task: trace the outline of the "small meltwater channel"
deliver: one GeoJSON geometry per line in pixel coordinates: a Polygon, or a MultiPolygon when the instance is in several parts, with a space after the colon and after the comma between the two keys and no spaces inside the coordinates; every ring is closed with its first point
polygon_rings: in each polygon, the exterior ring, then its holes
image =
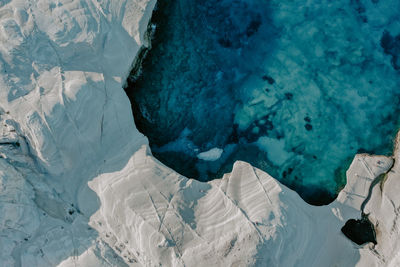
{"type": "Polygon", "coordinates": [[[140,63],[131,73],[126,90],[131,102],[137,128],[148,137],[153,155],[165,164],[185,176],[203,181],[222,177],[224,173],[231,172],[234,161],[243,160],[265,171],[299,193],[301,197],[311,204],[319,205],[331,203],[345,183],[345,172],[356,153],[390,154],[394,137],[398,128],[400,103],[399,75],[400,33],[386,27],[385,18],[377,18],[379,1],[370,1],[365,5],[358,1],[348,1],[346,5],[339,1],[314,1],[262,0],[177,0],[159,2],[153,14],[149,31],[154,30],[151,49],[142,51],[140,63]]]}

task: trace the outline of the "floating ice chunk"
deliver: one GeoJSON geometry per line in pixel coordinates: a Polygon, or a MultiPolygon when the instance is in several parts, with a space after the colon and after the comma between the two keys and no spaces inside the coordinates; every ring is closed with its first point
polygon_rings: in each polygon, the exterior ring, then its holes
{"type": "Polygon", "coordinates": [[[282,164],[290,158],[293,154],[294,153],[287,152],[284,148],[285,144],[284,139],[280,139],[280,140],[263,136],[258,139],[255,143],[260,149],[267,152],[269,160],[274,164],[278,166],[282,165],[282,164]]]}
{"type": "Polygon", "coordinates": [[[216,147],[205,152],[199,153],[197,156],[199,159],[207,161],[214,161],[218,160],[221,156],[224,150],[216,147]]]}

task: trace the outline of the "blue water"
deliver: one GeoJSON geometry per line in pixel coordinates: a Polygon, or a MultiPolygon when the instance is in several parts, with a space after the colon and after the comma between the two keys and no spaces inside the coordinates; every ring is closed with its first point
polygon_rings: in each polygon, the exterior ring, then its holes
{"type": "Polygon", "coordinates": [[[141,73],[132,73],[126,90],[131,100],[137,128],[149,138],[152,152],[159,160],[183,175],[204,181],[222,177],[223,173],[230,172],[235,160],[243,160],[267,172],[298,192],[310,204],[328,204],[345,182],[345,171],[356,153],[390,154],[394,137],[399,124],[398,117],[400,106],[399,73],[400,59],[400,8],[399,4],[385,1],[298,1],[226,0],[177,0],[159,3],[151,21],[156,27],[151,49],[144,60],[141,73]],[[223,153],[200,154],[213,149],[223,153]]]}

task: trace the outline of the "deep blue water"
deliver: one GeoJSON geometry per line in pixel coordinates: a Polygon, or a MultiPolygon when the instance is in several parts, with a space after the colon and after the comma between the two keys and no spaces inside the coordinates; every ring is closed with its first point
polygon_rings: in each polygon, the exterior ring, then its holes
{"type": "Polygon", "coordinates": [[[137,128],[149,138],[152,152],[159,160],[183,175],[204,181],[222,177],[223,173],[231,171],[234,161],[243,160],[267,172],[298,192],[307,201],[314,204],[325,204],[330,202],[345,182],[345,171],[356,153],[365,152],[380,154],[390,154],[398,123],[400,95],[399,84],[400,27],[397,4],[388,8],[383,1],[303,1],[219,0],[177,0],[159,3],[151,22],[157,26],[151,48],[144,60],[141,74],[133,73],[126,90],[131,100],[137,128]],[[221,155],[214,153],[214,158],[203,158],[201,152],[223,150],[221,155]]]}

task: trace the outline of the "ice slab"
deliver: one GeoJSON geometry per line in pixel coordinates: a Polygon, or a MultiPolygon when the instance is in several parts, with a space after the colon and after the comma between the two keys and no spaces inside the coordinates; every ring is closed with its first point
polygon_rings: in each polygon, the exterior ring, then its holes
{"type": "Polygon", "coordinates": [[[209,150],[198,154],[197,157],[202,160],[209,161],[214,161],[218,160],[221,156],[223,152],[223,149],[217,148],[213,148],[209,150]]]}

